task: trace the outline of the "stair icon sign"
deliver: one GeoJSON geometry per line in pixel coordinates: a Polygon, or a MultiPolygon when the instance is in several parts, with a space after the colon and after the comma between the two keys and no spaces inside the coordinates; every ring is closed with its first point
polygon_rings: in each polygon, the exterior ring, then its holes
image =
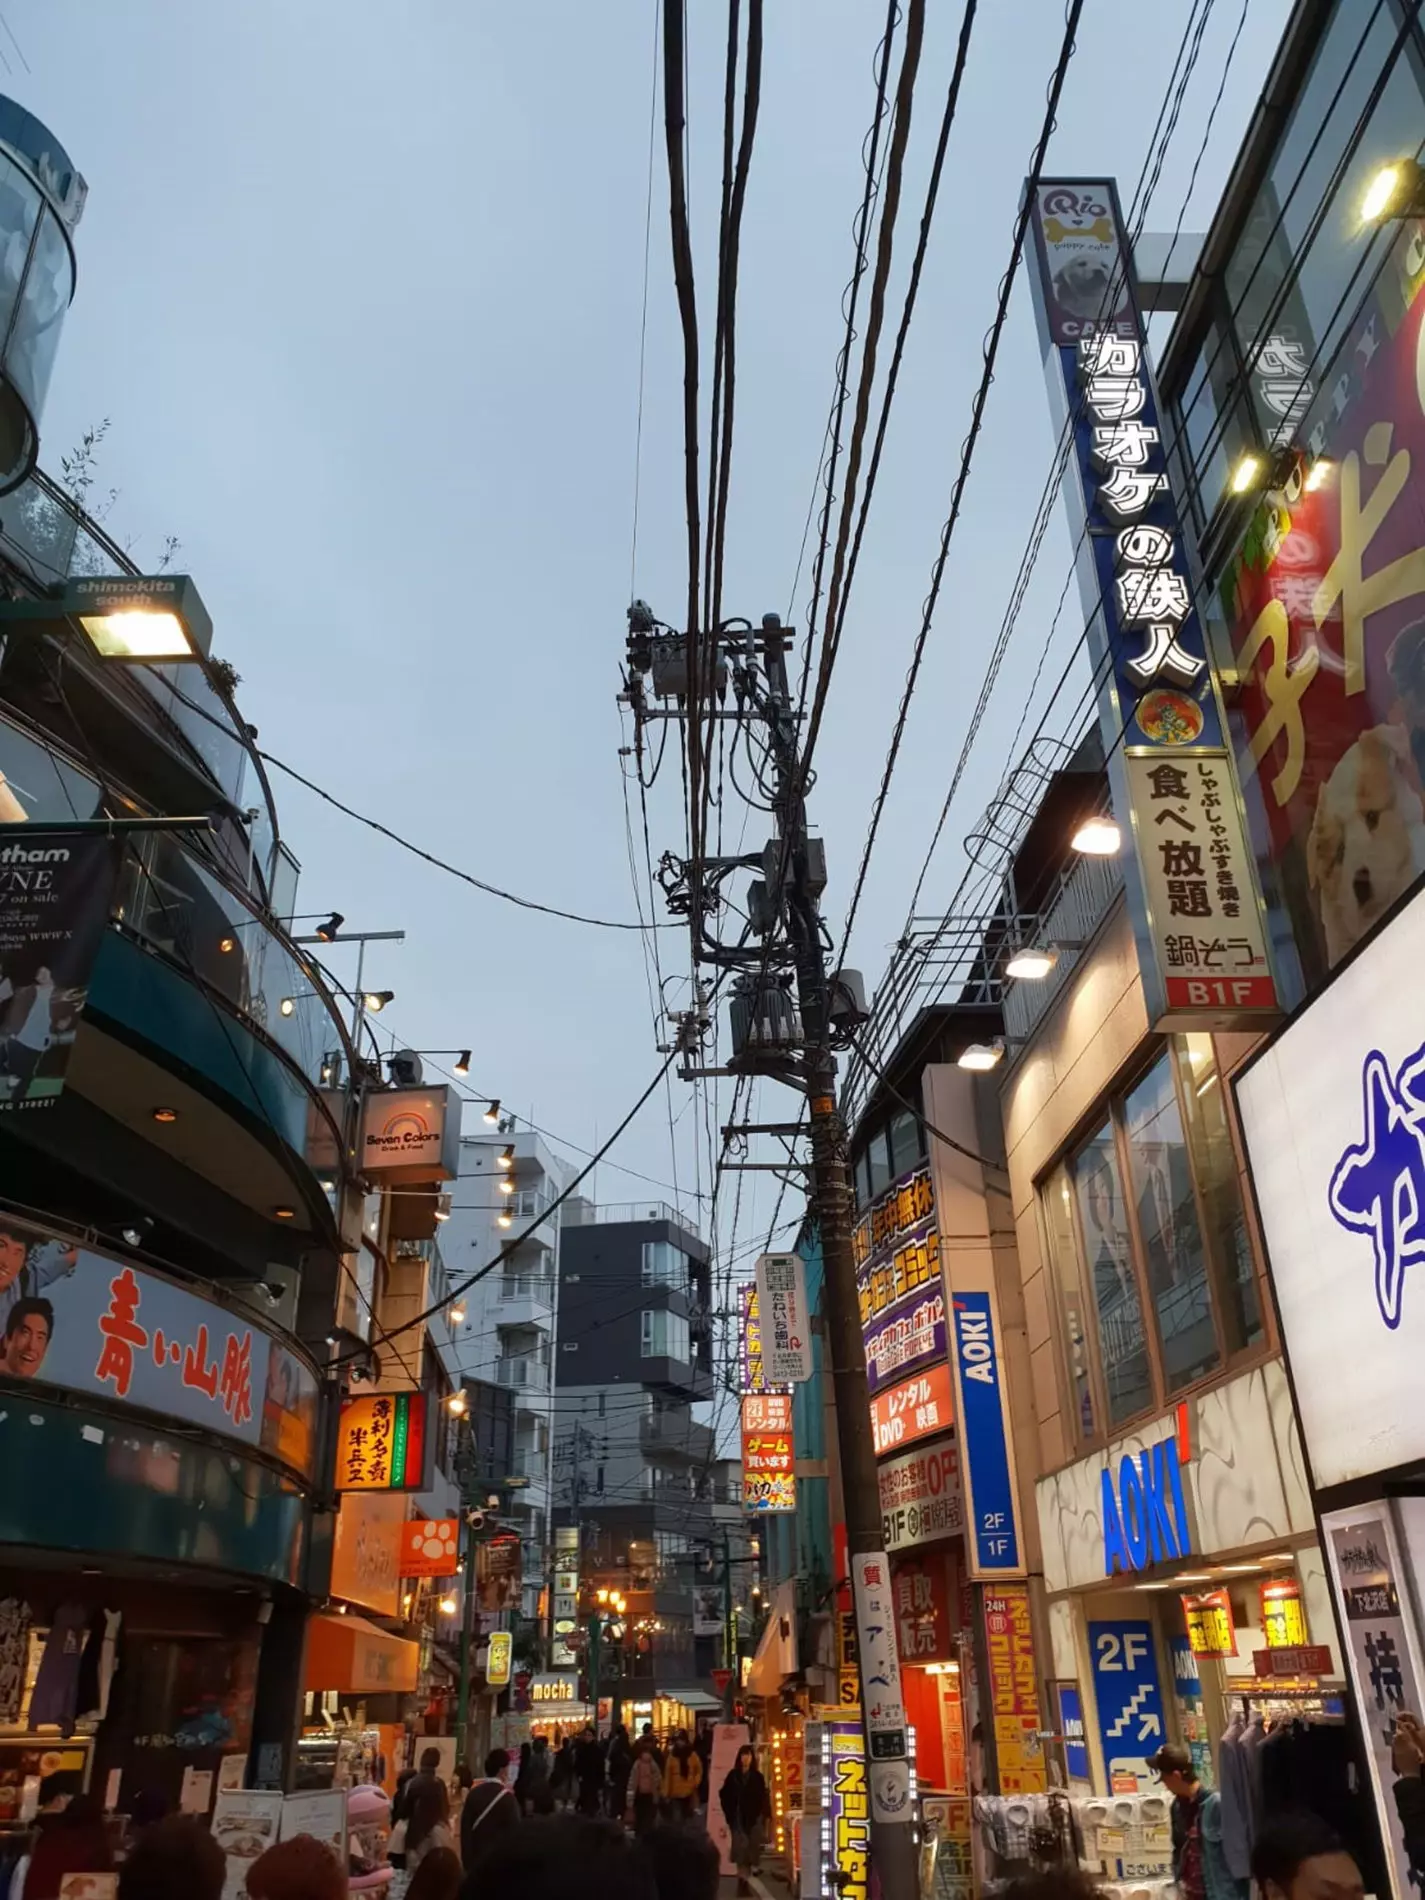
{"type": "MultiPolygon", "coordinates": [[[[1152,1685],[1145,1684],[1135,1691],[1119,1717],[1107,1727],[1106,1734],[1114,1740],[1124,1736],[1133,1720],[1139,1717],[1145,1703],[1152,1697],[1152,1685]]],[[[1143,1730],[1147,1730],[1148,1734],[1157,1734],[1162,1731],[1157,1715],[1145,1717],[1138,1739],[1148,1739],[1143,1730]]]]}

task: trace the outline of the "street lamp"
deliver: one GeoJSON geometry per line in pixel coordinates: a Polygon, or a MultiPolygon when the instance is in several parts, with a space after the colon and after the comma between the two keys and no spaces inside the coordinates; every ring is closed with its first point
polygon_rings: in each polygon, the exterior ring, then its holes
{"type": "Polygon", "coordinates": [[[114,575],[68,581],[38,598],[0,601],[0,632],[63,635],[81,632],[97,659],[124,663],[157,664],[206,661],[211,649],[212,622],[190,576],[179,575],[138,577],[114,575]]]}

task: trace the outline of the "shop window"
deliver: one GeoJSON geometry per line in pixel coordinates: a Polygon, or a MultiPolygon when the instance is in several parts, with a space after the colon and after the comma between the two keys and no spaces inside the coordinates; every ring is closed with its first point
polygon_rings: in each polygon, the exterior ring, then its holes
{"type": "Polygon", "coordinates": [[[1178,435],[1190,491],[1203,528],[1212,520],[1226,492],[1230,469],[1253,440],[1236,346],[1224,326],[1215,320],[1209,325],[1179,406],[1178,435]]]}
{"type": "Polygon", "coordinates": [[[1238,1166],[1228,1126],[1221,1079],[1211,1036],[1191,1034],[1181,1039],[1182,1060],[1179,1064],[1192,1173],[1198,1188],[1204,1232],[1213,1265],[1223,1343],[1229,1355],[1259,1345],[1265,1336],[1262,1313],[1240,1189],[1238,1166]]]}
{"type": "Polygon", "coordinates": [[[1171,1061],[1166,1053],[1128,1097],[1123,1108],[1129,1171],[1151,1309],[1154,1315],[1166,1391],[1171,1394],[1212,1372],[1219,1361],[1205,1255],[1171,1061]]]}
{"type": "Polygon", "coordinates": [[[898,1179],[915,1168],[923,1153],[923,1143],[918,1119],[913,1113],[901,1112],[891,1121],[889,1133],[891,1179],[898,1179]]]}
{"type": "Polygon", "coordinates": [[[874,1199],[888,1186],[892,1178],[889,1147],[884,1130],[871,1137],[867,1151],[869,1170],[869,1198],[874,1199]]]}
{"type": "Polygon", "coordinates": [[[870,1171],[869,1152],[863,1151],[854,1164],[854,1178],[857,1210],[865,1209],[871,1199],[870,1184],[870,1171]]]}
{"type": "Polygon", "coordinates": [[[1125,1198],[1116,1150],[1114,1125],[1110,1120],[1079,1152],[1071,1165],[1102,1373],[1108,1424],[1113,1427],[1149,1408],[1153,1401],[1140,1293],[1134,1269],[1125,1198]]]}

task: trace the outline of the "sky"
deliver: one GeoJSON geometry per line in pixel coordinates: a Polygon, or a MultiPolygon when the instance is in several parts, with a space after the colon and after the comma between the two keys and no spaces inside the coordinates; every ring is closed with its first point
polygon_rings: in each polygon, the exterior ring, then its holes
{"type": "MultiPolygon", "coordinates": [[[[672,282],[661,117],[655,140],[636,562],[632,560],[655,0],[563,0],[501,8],[459,0],[250,0],[224,7],[173,0],[4,0],[0,85],[51,125],[89,181],[77,285],[42,426],[42,463],[54,473],[88,427],[109,418],[90,501],[116,490],[105,524],[144,566],[176,535],[263,746],[351,804],[478,876],[549,904],[634,920],[616,702],[630,589],[675,623],[685,604],[680,337],[672,282]]],[[[810,817],[828,844],[827,912],[838,935],[901,692],[1064,18],[1059,0],[982,3],[897,404],[819,746],[810,817]]],[[[302,861],[301,911],[341,910],[350,929],[405,929],[405,943],[371,946],[364,981],[396,993],[381,1022],[413,1048],[472,1048],[471,1083],[570,1143],[592,1148],[620,1122],[659,1064],[640,938],[514,910],[422,864],[275,774],[283,834],[302,861]]],[[[742,246],[725,611],[804,622],[809,586],[792,587],[834,379],[882,0],[772,0],[742,246]]],[[[1026,280],[1021,278],[850,957],[874,989],[902,925],[1053,455],[1054,434],[1026,280]]],[[[1117,176],[1132,197],[1189,11],[1189,0],[1088,0],[1048,158],[1050,173],[1117,176]]],[[[1206,228],[1289,12],[1286,0],[1218,3],[1146,224],[1174,228],[1235,32],[1242,27],[1183,228],[1206,228]]],[[[1069,565],[1069,538],[1057,517],[920,908],[944,907],[964,863],[958,845],[999,783],[1069,565]]],[[[602,1202],[672,1194],[610,1164],[677,1186],[690,1213],[710,1184],[704,1127],[726,1121],[730,1084],[705,1105],[679,1081],[654,1097],[592,1184],[602,1202]]],[[[689,71],[693,242],[705,347],[711,339],[726,8],[691,0],[689,71]]],[[[961,21],[958,4],[928,7],[890,309],[896,314],[961,21]]],[[[653,858],[683,837],[680,777],[671,763],[648,798],[653,858]]],[[[735,1242],[740,1251],[765,1232],[776,1190],[770,1175],[747,1175],[735,1242]]],[[[664,976],[686,975],[686,942],[670,930],[659,941],[664,976]]],[[[1083,624],[1068,616],[1044,670],[1052,681],[1083,624]]],[[[796,1100],[766,1084],[762,1116],[793,1119],[796,1100]]],[[[338,979],[355,980],[350,951],[332,953],[338,979]]]]}

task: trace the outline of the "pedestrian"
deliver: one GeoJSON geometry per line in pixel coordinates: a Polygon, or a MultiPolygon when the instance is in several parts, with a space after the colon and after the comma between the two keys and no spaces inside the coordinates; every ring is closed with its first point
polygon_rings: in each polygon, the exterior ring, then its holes
{"type": "Polygon", "coordinates": [[[203,1821],[178,1813],[147,1826],[129,1851],[118,1873],[118,1900],[220,1900],[226,1879],[226,1858],[203,1821]]]}
{"type": "Polygon", "coordinates": [[[1392,1744],[1392,1763],[1395,1776],[1392,1793],[1410,1868],[1417,1885],[1425,1884],[1425,1733],[1413,1712],[1402,1710],[1396,1716],[1392,1744]]]}
{"type": "Polygon", "coordinates": [[[348,1880],[346,1864],[335,1857],[329,1845],[309,1834],[298,1834],[265,1850],[250,1865],[245,1882],[248,1900],[347,1900],[348,1880]]]}
{"type": "Polygon", "coordinates": [[[1228,1867],[1222,1839],[1221,1794],[1208,1793],[1198,1777],[1190,1752],[1180,1744],[1166,1743],[1147,1762],[1173,1797],[1172,1815],[1173,1871],[1181,1900],[1237,1900],[1243,1885],[1234,1879],[1228,1867]]]}
{"type": "Polygon", "coordinates": [[[1351,1852],[1323,1821],[1311,1813],[1286,1813],[1265,1823],[1255,1838],[1250,1865],[1262,1900],[1364,1900],[1364,1882],[1351,1852]]]}
{"type": "Polygon", "coordinates": [[[601,1809],[606,1770],[606,1764],[592,1724],[587,1724],[574,1748],[573,1769],[578,1788],[578,1806],[581,1813],[588,1815],[598,1814],[601,1809]]]}
{"type": "Polygon", "coordinates": [[[758,1868],[771,1808],[766,1781],[757,1766],[755,1751],[748,1743],[740,1747],[734,1765],[723,1782],[720,1792],[720,1804],[731,1833],[731,1853],[738,1875],[737,1894],[743,1896],[749,1895],[751,1874],[758,1868]]]}
{"type": "Polygon", "coordinates": [[[626,1805],[628,1783],[633,1764],[633,1752],[626,1725],[619,1723],[612,1735],[608,1752],[609,1806],[610,1816],[617,1820],[622,1818],[626,1805]]]}
{"type": "Polygon", "coordinates": [[[450,1826],[450,1798],[445,1782],[436,1775],[419,1775],[409,1792],[409,1812],[405,1842],[405,1868],[413,1876],[426,1853],[437,1847],[445,1847],[457,1852],[457,1844],[450,1826]]]}
{"type": "Polygon", "coordinates": [[[519,1805],[508,1779],[510,1758],[506,1750],[497,1747],[488,1754],[485,1761],[485,1777],[473,1786],[466,1800],[461,1819],[461,1854],[466,1872],[470,1872],[485,1855],[493,1838],[519,1820],[519,1805]]]}
{"type": "Polygon", "coordinates": [[[565,1809],[572,1803],[574,1784],[574,1748],[572,1740],[566,1736],[559,1745],[551,1770],[550,1787],[552,1803],[565,1809]]]}
{"type": "Polygon", "coordinates": [[[551,1774],[552,1764],[547,1737],[541,1733],[533,1736],[530,1744],[524,1800],[527,1812],[537,1816],[549,1815],[553,1810],[553,1799],[551,1789],[551,1774]]]}
{"type": "Polygon", "coordinates": [[[694,1744],[702,1769],[702,1776],[699,1794],[700,1803],[706,1808],[710,1795],[712,1736],[711,1725],[705,1723],[699,1728],[694,1744]]]}
{"type": "Polygon", "coordinates": [[[662,1789],[662,1774],[651,1735],[645,1733],[641,1738],[632,1766],[627,1789],[627,1803],[635,1833],[641,1837],[647,1834],[656,1822],[658,1804],[662,1789]]]}
{"type": "Polygon", "coordinates": [[[21,1890],[28,1900],[59,1900],[61,1882],[66,1875],[78,1873],[109,1873],[114,1867],[101,1807],[95,1796],[80,1792],[67,1800],[63,1806],[42,1818],[21,1890]]]}
{"type": "Polygon", "coordinates": [[[441,1751],[438,1746],[430,1745],[423,1750],[419,1759],[419,1772],[423,1774],[435,1775],[439,1773],[441,1761],[441,1751]]]}
{"type": "Polygon", "coordinates": [[[663,1795],[667,1812],[675,1819],[685,1821],[691,1817],[702,1778],[702,1762],[693,1748],[686,1730],[680,1729],[676,1734],[664,1768],[663,1795]]]}
{"type": "Polygon", "coordinates": [[[645,1722],[640,1735],[640,1742],[647,1741],[652,1749],[661,1773],[664,1764],[664,1754],[658,1744],[651,1722],[645,1722]]]}
{"type": "Polygon", "coordinates": [[[460,1859],[453,1851],[442,1847],[437,1847],[429,1851],[423,1858],[406,1891],[405,1900],[457,1900],[464,1875],[460,1859]]]}
{"type": "Polygon", "coordinates": [[[474,1875],[467,1875],[460,1900],[659,1900],[651,1858],[619,1828],[604,1819],[571,1814],[550,1817],[503,1833],[474,1875]]]}

